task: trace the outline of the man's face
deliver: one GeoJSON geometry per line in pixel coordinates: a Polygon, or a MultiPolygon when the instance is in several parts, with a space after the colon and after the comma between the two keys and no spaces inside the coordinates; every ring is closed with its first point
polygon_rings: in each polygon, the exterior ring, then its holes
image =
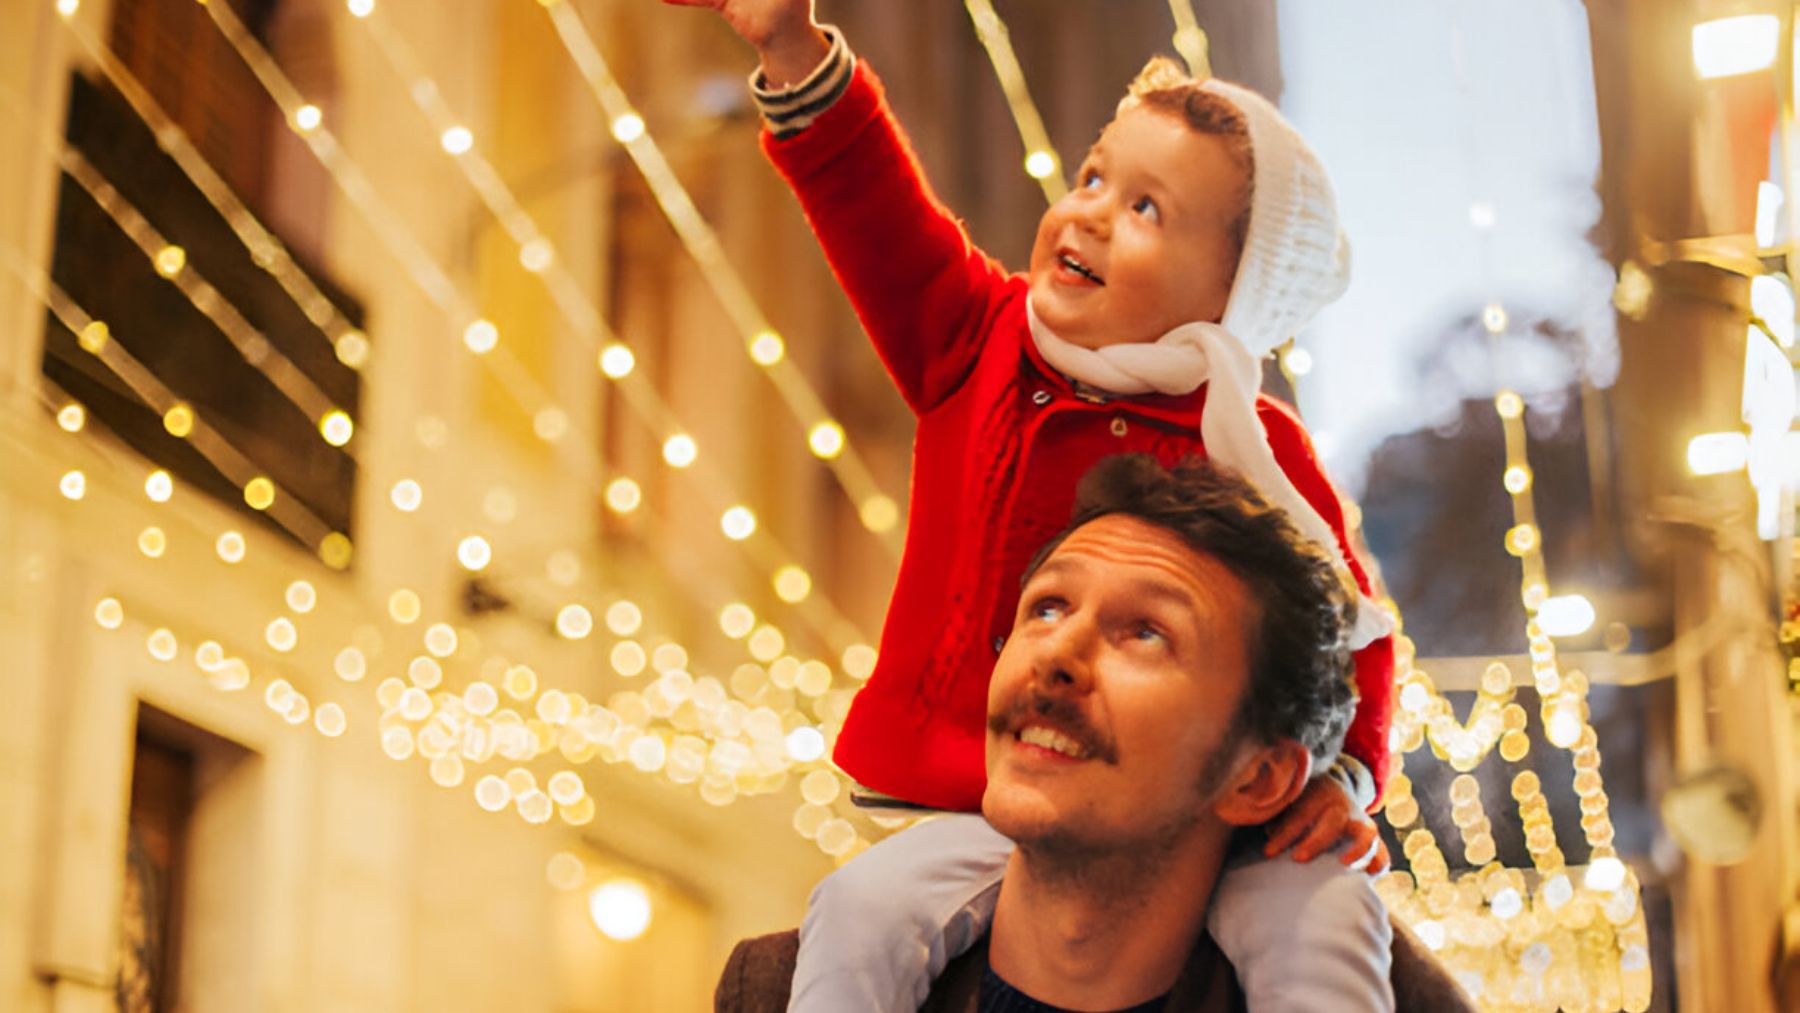
{"type": "Polygon", "coordinates": [[[1231,724],[1248,683],[1248,632],[1260,616],[1245,584],[1215,559],[1195,551],[1167,530],[1126,515],[1107,515],[1072,531],[1025,585],[1011,636],[998,659],[989,690],[988,782],[982,810],[997,830],[1021,844],[1057,841],[1105,849],[1181,836],[1204,817],[1207,804],[1236,752],[1231,724]]]}
{"type": "Polygon", "coordinates": [[[1240,208],[1245,176],[1224,138],[1198,133],[1174,115],[1136,105],[1123,111],[1108,125],[1079,170],[1074,188],[1042,216],[1030,260],[1030,299],[1040,319],[1062,339],[1089,349],[1125,342],[1152,342],[1177,325],[1195,321],[1218,321],[1224,313],[1237,267],[1237,251],[1229,229],[1240,208]]]}

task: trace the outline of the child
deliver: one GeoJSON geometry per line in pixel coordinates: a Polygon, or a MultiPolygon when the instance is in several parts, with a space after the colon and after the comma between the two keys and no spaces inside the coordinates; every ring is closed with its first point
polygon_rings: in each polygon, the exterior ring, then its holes
{"type": "MultiPolygon", "coordinates": [[[[1033,550],[1066,522],[1077,478],[1102,455],[1144,450],[1167,464],[1200,453],[1238,470],[1342,562],[1366,597],[1372,585],[1348,546],[1340,505],[1291,409],[1259,393],[1260,359],[1343,291],[1348,268],[1329,184],[1315,156],[1266,100],[1223,82],[1192,83],[1165,59],[1148,66],[1081,167],[1074,190],[1043,215],[1026,276],[1010,275],[978,250],[930,192],[873,76],[837,35],[814,24],[810,0],[668,0],[715,8],[761,55],[753,81],[768,126],[763,148],[795,191],[838,277],[918,422],[908,538],[875,669],[838,738],[834,760],[866,787],[924,807],[978,811],[983,788],[987,678],[1016,609],[1019,577],[1033,550]]],[[[1330,863],[1300,864],[1346,841],[1344,863],[1385,854],[1361,809],[1372,805],[1386,772],[1393,650],[1382,612],[1365,599],[1355,639],[1360,704],[1341,761],[1270,828],[1268,856],[1295,846],[1295,862],[1252,862],[1223,878],[1208,923],[1256,1010],[1388,1009],[1386,917],[1365,880],[1330,863]]],[[[915,1009],[945,961],[981,935],[1009,844],[974,816],[950,816],[890,838],[819,885],[804,927],[792,1009],[915,1009]]]]}

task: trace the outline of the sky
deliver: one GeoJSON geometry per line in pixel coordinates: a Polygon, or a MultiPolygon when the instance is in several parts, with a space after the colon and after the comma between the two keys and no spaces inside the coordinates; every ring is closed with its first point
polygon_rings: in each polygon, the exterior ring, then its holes
{"type": "MultiPolygon", "coordinates": [[[[1497,371],[1484,365],[1458,371],[1464,390],[1420,389],[1415,366],[1454,325],[1498,301],[1514,321],[1551,318],[1584,333],[1585,366],[1592,381],[1605,387],[1615,373],[1616,347],[1610,304],[1613,273],[1586,238],[1601,213],[1594,185],[1600,162],[1587,18],[1579,0],[1389,0],[1380,4],[1319,0],[1283,0],[1279,7],[1285,111],[1320,153],[1336,183],[1341,215],[1355,251],[1352,286],[1299,339],[1316,363],[1300,385],[1300,405],[1335,477],[1356,495],[1368,455],[1387,436],[1429,426],[1463,398],[1492,396],[1497,371]]],[[[1571,360],[1523,337],[1515,343],[1507,382],[1524,391],[1560,388],[1573,379],[1571,360]]]]}

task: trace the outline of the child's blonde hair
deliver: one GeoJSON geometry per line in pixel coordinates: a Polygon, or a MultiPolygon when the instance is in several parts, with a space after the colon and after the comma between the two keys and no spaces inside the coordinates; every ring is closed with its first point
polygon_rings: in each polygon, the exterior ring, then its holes
{"type": "Polygon", "coordinates": [[[1226,98],[1205,90],[1173,60],[1165,56],[1156,56],[1150,59],[1130,84],[1126,95],[1119,103],[1117,112],[1122,113],[1131,108],[1143,107],[1178,117],[1197,133],[1225,138],[1229,155],[1241,170],[1243,182],[1237,198],[1237,208],[1229,227],[1235,253],[1240,256],[1247,240],[1254,187],[1254,158],[1246,116],[1226,98]]]}

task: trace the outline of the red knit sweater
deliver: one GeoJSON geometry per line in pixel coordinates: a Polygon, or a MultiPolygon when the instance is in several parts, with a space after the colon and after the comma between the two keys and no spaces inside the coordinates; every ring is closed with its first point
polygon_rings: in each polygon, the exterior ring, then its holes
{"type": "MultiPolygon", "coordinates": [[[[1101,401],[1081,395],[1042,360],[1029,335],[1025,311],[1028,284],[974,247],[959,222],[934,197],[872,71],[860,63],[848,90],[807,129],[784,139],[764,133],[763,148],[793,190],[885,365],[918,419],[905,549],[880,643],[878,664],[838,736],[834,757],[844,770],[871,789],[934,808],[977,811],[984,790],[986,690],[1001,640],[1011,630],[1022,570],[1037,547],[1068,523],[1077,479],[1105,454],[1148,451],[1165,464],[1206,453],[1198,430],[1206,388],[1182,397],[1151,395],[1101,401]]],[[[1336,533],[1361,590],[1371,591],[1368,577],[1345,537],[1342,504],[1317,464],[1307,432],[1289,407],[1265,395],[1257,408],[1278,463],[1336,533]]],[[[1386,783],[1394,649],[1388,637],[1356,653],[1356,678],[1361,700],[1344,748],[1386,783]]]]}

